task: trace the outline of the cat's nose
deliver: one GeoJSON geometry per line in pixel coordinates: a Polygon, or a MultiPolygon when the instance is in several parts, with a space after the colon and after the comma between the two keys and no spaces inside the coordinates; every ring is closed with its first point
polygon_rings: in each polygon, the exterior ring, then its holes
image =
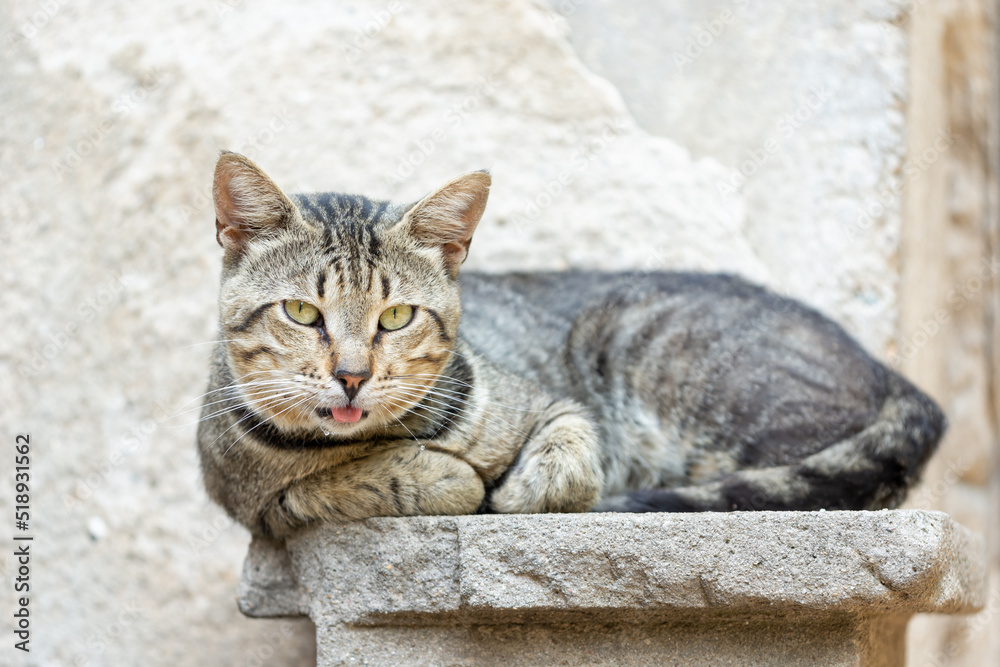
{"type": "Polygon", "coordinates": [[[342,385],[349,401],[352,401],[359,391],[363,383],[371,377],[371,372],[367,370],[337,370],[335,376],[342,385]]]}

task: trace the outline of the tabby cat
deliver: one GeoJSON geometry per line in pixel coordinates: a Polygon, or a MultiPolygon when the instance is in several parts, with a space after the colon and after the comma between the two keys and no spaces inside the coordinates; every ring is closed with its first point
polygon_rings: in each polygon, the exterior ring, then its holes
{"type": "Polygon", "coordinates": [[[873,359],[838,326],[808,307],[729,275],[689,273],[530,273],[457,275],[487,201],[491,178],[486,172],[467,173],[410,206],[333,193],[286,196],[250,159],[224,151],[214,174],[217,240],[225,250],[219,307],[221,327],[198,435],[203,474],[210,496],[252,531],[282,538],[303,524],[391,515],[537,512],[869,509],[896,506],[916,480],[946,427],[940,408],[905,379],[873,359]]]}

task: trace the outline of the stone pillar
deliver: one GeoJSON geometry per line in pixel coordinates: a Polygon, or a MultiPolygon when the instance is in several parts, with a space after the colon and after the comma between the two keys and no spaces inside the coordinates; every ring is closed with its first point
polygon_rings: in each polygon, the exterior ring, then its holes
{"type": "Polygon", "coordinates": [[[251,546],[240,587],[239,604],[245,614],[260,617],[308,615],[317,627],[318,664],[607,665],[683,664],[688,665],[904,665],[906,623],[915,612],[968,613],[982,608],[987,588],[984,541],[941,513],[920,511],[874,512],[536,515],[380,518],[352,524],[319,526],[295,536],[285,548],[257,539],[251,546]]]}

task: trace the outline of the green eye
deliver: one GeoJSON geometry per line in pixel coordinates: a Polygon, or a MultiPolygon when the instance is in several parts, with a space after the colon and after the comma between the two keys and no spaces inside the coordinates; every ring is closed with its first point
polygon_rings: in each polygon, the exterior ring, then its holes
{"type": "Polygon", "coordinates": [[[413,310],[411,306],[405,305],[397,305],[387,309],[380,315],[379,322],[382,328],[390,331],[399,329],[409,323],[412,318],[413,310]]]}
{"type": "Polygon", "coordinates": [[[285,309],[288,315],[295,321],[304,325],[310,325],[315,323],[319,317],[319,311],[314,305],[301,301],[285,301],[285,309]]]}

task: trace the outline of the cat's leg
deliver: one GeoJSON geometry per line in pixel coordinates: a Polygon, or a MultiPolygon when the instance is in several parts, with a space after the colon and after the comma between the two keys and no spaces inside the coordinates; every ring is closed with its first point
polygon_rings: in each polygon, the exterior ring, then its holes
{"type": "Polygon", "coordinates": [[[515,463],[498,482],[486,502],[485,510],[500,513],[578,512],[589,510],[600,496],[604,479],[595,429],[583,408],[571,400],[563,400],[555,403],[539,415],[515,463]]]}
{"type": "Polygon", "coordinates": [[[594,509],[600,511],[647,512],[654,511],[813,510],[824,509],[863,510],[897,506],[905,497],[906,492],[917,480],[946,426],[946,420],[936,404],[899,376],[889,377],[890,393],[875,421],[858,433],[823,449],[795,464],[735,472],[711,483],[667,489],[637,490],[602,500],[594,509]]]}
{"type": "Polygon", "coordinates": [[[483,500],[484,488],[481,478],[469,464],[448,453],[423,448],[417,443],[407,443],[343,465],[321,470],[292,483],[269,503],[261,519],[265,528],[274,537],[283,537],[296,528],[312,521],[349,521],[377,516],[454,515],[474,512],[483,500]]]}

